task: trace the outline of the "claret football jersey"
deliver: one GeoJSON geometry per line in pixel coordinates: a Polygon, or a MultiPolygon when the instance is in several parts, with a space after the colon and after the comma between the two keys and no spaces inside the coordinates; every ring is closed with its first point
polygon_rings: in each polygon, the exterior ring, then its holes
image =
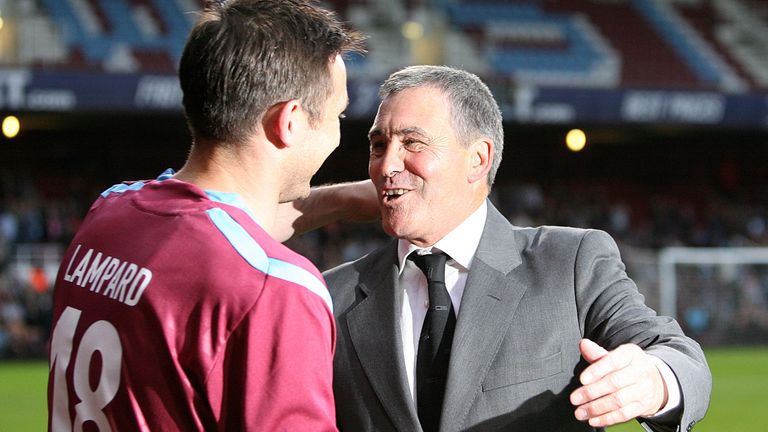
{"type": "Polygon", "coordinates": [[[172,178],[168,171],[155,180],[123,183],[106,190],[94,203],[64,256],[55,285],[48,393],[50,430],[137,430],[168,431],[215,430],[312,431],[335,430],[332,384],[332,361],[335,333],[330,297],[319,271],[307,260],[271,238],[249,214],[238,195],[205,191],[172,178]]]}

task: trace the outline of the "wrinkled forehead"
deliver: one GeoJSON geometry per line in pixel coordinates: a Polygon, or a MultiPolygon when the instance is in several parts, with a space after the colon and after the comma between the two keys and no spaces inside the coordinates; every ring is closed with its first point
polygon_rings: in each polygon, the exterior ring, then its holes
{"type": "Polygon", "coordinates": [[[427,131],[417,126],[412,126],[388,130],[374,127],[373,126],[367,135],[370,141],[382,137],[396,137],[400,138],[408,136],[415,136],[424,139],[428,139],[430,136],[427,131]]]}
{"type": "Polygon", "coordinates": [[[369,131],[369,138],[382,135],[389,136],[395,136],[413,134],[428,136],[439,130],[444,132],[448,128],[452,129],[450,106],[446,96],[441,90],[431,87],[417,87],[403,90],[386,96],[379,106],[374,122],[369,131]]]}

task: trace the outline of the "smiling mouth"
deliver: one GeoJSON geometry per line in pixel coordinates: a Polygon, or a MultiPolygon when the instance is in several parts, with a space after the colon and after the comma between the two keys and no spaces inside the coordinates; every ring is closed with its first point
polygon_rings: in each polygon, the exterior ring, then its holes
{"type": "Polygon", "coordinates": [[[385,190],[384,193],[385,196],[399,196],[404,194],[408,192],[408,190],[404,189],[391,189],[389,190],[385,190]]]}
{"type": "Polygon", "coordinates": [[[411,191],[407,189],[400,189],[396,188],[394,189],[388,189],[383,191],[383,198],[385,201],[389,201],[394,200],[404,195],[409,192],[411,191]]]}

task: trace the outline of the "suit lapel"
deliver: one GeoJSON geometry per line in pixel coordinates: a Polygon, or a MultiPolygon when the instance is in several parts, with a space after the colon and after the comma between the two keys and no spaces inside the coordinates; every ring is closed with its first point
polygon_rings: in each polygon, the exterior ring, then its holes
{"type": "Polygon", "coordinates": [[[459,312],[452,350],[441,425],[441,430],[452,430],[460,428],[465,418],[512,319],[527,286],[519,280],[520,276],[514,270],[521,262],[520,250],[516,247],[512,227],[507,220],[488,202],[488,215],[485,228],[469,273],[459,312]]]}
{"type": "Polygon", "coordinates": [[[347,323],[352,344],[371,385],[396,427],[402,431],[411,431],[418,427],[418,417],[408,387],[401,344],[400,311],[403,296],[397,285],[398,271],[395,240],[361,277],[359,288],[368,296],[347,313],[347,323]]]}

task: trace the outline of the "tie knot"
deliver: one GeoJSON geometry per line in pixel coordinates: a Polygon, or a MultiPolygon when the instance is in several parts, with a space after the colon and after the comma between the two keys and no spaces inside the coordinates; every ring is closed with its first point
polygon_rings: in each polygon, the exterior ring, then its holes
{"type": "Polygon", "coordinates": [[[435,282],[445,282],[445,265],[447,261],[447,255],[444,253],[432,253],[420,255],[415,252],[409,255],[408,259],[414,262],[425,275],[428,281],[435,282]]]}

